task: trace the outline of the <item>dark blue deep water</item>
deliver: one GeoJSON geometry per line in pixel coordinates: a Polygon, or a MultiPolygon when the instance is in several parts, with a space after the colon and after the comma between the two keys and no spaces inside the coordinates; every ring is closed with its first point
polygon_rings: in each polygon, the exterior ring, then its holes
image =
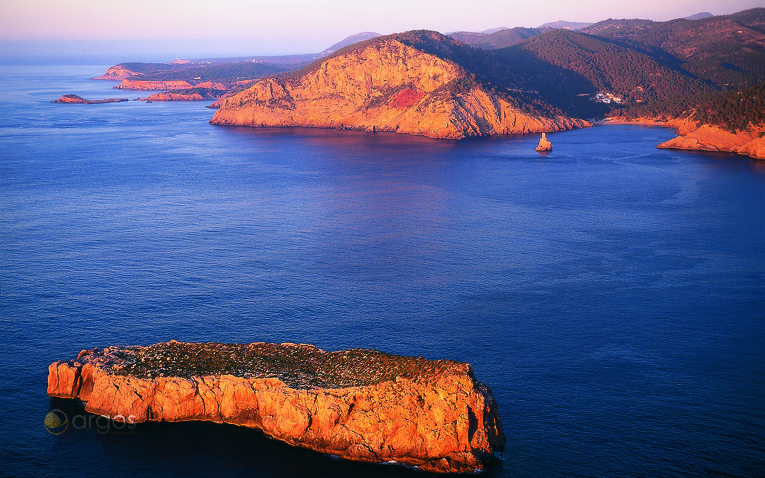
{"type": "Polygon", "coordinates": [[[2,352],[0,474],[19,476],[213,476],[298,477],[425,476],[403,467],[350,463],[278,443],[253,430],[207,423],[143,424],[131,430],[81,425],[55,437],[42,425],[47,412],[55,407],[77,417],[77,404],[46,397],[47,364],[75,357],[81,349],[114,344],[151,344],[161,341],[304,342],[329,350],[357,347],[470,362],[498,400],[508,446],[483,476],[542,477],[765,476],[765,164],[737,156],[658,150],[655,145],[673,136],[662,128],[609,126],[549,135],[555,149],[545,156],[534,151],[537,137],[498,137],[452,142],[395,135],[295,129],[263,130],[210,126],[211,111],[199,103],[123,103],[100,105],[56,105],[49,102],[68,92],[91,98],[139,96],[87,78],[104,72],[105,66],[0,66],[0,348],[2,352]]]}

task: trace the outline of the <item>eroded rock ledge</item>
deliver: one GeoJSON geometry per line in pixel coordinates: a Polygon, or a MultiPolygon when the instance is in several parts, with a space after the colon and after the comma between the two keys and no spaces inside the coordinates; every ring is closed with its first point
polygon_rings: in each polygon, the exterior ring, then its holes
{"type": "Polygon", "coordinates": [[[472,367],[467,363],[391,355],[374,350],[357,349],[334,352],[326,352],[310,345],[256,343],[250,344],[184,343],[173,341],[149,346],[110,347],[83,350],[75,360],[55,362],[49,366],[48,392],[51,396],[81,399],[88,412],[112,417],[133,415],[135,422],[204,420],[257,428],[276,439],[295,445],[357,461],[378,462],[395,461],[438,472],[471,472],[482,468],[494,451],[501,449],[505,441],[496,403],[489,388],[474,378],[472,367]]]}

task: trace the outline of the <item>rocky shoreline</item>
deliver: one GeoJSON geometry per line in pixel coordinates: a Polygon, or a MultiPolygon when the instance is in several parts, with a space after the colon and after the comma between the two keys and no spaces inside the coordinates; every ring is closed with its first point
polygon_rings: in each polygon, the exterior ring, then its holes
{"type": "Polygon", "coordinates": [[[52,396],[85,401],[85,411],[110,417],[129,417],[132,422],[203,420],[258,428],[270,436],[287,443],[352,460],[380,463],[394,461],[436,472],[472,472],[482,469],[495,451],[502,449],[505,440],[496,403],[489,388],[476,379],[469,364],[443,360],[432,361],[419,357],[403,357],[365,349],[326,352],[310,345],[254,343],[250,344],[197,344],[171,341],[146,347],[112,347],[83,350],[75,360],[55,362],[49,366],[47,393],[52,396]]]}
{"type": "Polygon", "coordinates": [[[635,124],[666,127],[676,129],[677,137],[656,146],[662,149],[674,149],[700,151],[736,153],[760,160],[765,160],[765,124],[754,125],[747,131],[731,132],[721,127],[710,125],[698,125],[695,121],[684,119],[668,119],[670,120],[643,117],[629,120],[615,118],[608,118],[599,124],[635,124]]]}

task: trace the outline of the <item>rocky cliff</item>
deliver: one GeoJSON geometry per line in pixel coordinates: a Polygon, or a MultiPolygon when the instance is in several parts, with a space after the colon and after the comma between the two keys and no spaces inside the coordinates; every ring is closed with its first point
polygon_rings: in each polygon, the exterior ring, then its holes
{"type": "Polygon", "coordinates": [[[698,125],[694,122],[677,120],[669,124],[676,128],[679,136],[658,145],[659,148],[728,152],[737,153],[761,160],[765,159],[765,124],[760,124],[743,131],[732,132],[721,127],[710,125],[698,125]]]}
{"type": "Polygon", "coordinates": [[[747,130],[732,132],[724,128],[714,125],[698,124],[695,120],[674,118],[670,119],[648,117],[640,117],[632,119],[612,118],[607,118],[601,123],[606,124],[632,124],[651,125],[674,128],[678,136],[670,140],[660,143],[657,147],[663,149],[678,149],[685,150],[735,153],[748,156],[755,159],[765,159],[765,124],[751,125],[747,130]]]}
{"type": "Polygon", "coordinates": [[[470,472],[483,468],[485,461],[505,443],[496,403],[489,388],[474,378],[471,365],[444,360],[432,361],[417,357],[402,357],[364,349],[326,352],[309,345],[255,343],[251,344],[194,344],[171,341],[146,347],[112,347],[83,350],[75,360],[55,362],[49,366],[48,392],[51,396],[81,399],[90,413],[142,422],[202,420],[259,428],[269,435],[290,444],[359,461],[380,462],[395,461],[438,472],[470,472]]]}
{"type": "MultiPolygon", "coordinates": [[[[261,80],[246,90],[223,101],[210,123],[222,125],[241,125],[259,127],[276,127],[297,126],[352,129],[371,131],[390,131],[439,138],[459,139],[470,136],[558,131],[588,126],[586,121],[551,115],[529,109],[524,111],[512,104],[511,98],[482,84],[470,73],[454,62],[406,44],[393,35],[362,43],[331,57],[293,77],[272,77],[261,80]]],[[[438,51],[438,44],[431,50],[438,51]]]]}

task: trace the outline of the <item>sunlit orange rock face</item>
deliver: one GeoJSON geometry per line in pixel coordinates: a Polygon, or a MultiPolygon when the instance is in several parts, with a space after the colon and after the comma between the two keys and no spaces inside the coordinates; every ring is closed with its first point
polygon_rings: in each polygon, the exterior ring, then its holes
{"type": "Polygon", "coordinates": [[[112,347],[82,351],[75,360],[55,362],[49,366],[48,394],[55,397],[80,398],[89,412],[112,417],[129,417],[136,422],[204,420],[257,428],[283,442],[356,461],[379,462],[394,461],[437,472],[470,472],[482,469],[495,450],[501,449],[505,441],[496,403],[489,388],[476,379],[469,364],[443,360],[433,361],[418,357],[402,357],[364,349],[326,352],[309,345],[279,344],[193,344],[172,341],[147,347],[112,347]]]}
{"type": "Polygon", "coordinates": [[[709,125],[698,125],[695,121],[685,120],[677,120],[669,124],[677,129],[679,136],[658,145],[659,148],[710,151],[731,152],[749,156],[761,160],[765,159],[765,124],[750,126],[749,130],[732,132],[717,126],[709,125]]]}
{"type": "Polygon", "coordinates": [[[393,36],[362,44],[357,48],[330,58],[298,77],[264,78],[248,89],[223,101],[211,122],[220,125],[239,125],[259,127],[279,127],[298,126],[396,132],[439,138],[461,139],[465,137],[500,134],[547,132],[590,126],[588,122],[562,116],[554,117],[522,113],[503,97],[475,81],[470,74],[455,63],[404,44],[393,36]]]}

